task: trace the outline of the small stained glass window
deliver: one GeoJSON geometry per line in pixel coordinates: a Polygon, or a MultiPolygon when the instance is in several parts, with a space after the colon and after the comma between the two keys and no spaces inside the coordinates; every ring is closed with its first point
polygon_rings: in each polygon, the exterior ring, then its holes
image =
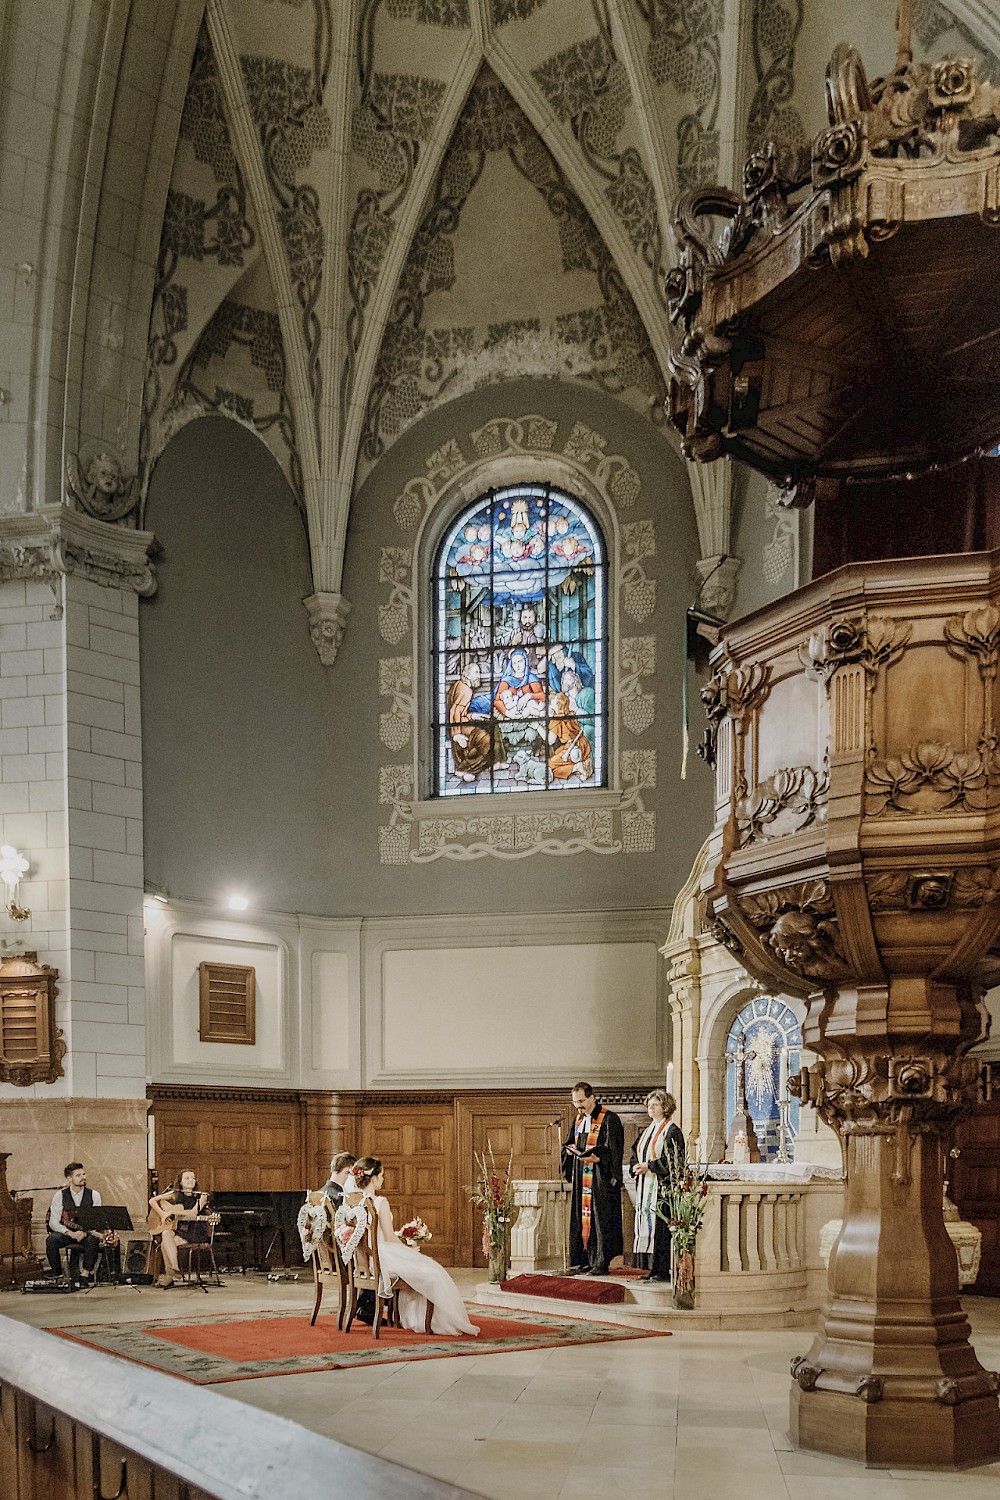
{"type": "Polygon", "coordinates": [[[607,712],[606,708],[607,590],[605,546],[595,519],[580,501],[545,484],[523,484],[490,491],[465,510],[448,529],[438,553],[433,583],[436,599],[433,657],[434,684],[434,791],[441,796],[600,787],[606,784],[607,712]]]}

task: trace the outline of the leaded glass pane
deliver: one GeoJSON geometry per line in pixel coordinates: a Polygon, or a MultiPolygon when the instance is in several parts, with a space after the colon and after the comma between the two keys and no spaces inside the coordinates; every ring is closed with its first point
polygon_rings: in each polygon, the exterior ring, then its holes
{"type": "Polygon", "coordinates": [[[439,796],[606,785],[606,565],[602,534],[581,502],[548,486],[524,484],[489,492],[456,519],[441,545],[435,577],[436,609],[433,653],[435,790],[439,796]]]}

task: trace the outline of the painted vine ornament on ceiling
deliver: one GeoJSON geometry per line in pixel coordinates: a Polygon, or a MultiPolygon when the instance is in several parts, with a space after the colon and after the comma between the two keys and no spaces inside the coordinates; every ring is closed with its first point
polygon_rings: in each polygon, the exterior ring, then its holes
{"type": "MultiPolygon", "coordinates": [[[[630,392],[659,421],[664,382],[648,336],[615,262],[577,195],[572,191],[547,147],[500,81],[484,67],[471,90],[436,178],[432,201],[418,226],[383,338],[367,404],[361,453],[372,464],[401,432],[439,399],[529,370],[586,379],[617,395],[630,392]],[[504,152],[520,175],[533,185],[557,225],[563,270],[592,272],[601,297],[600,305],[554,315],[543,323],[540,318],[489,325],[483,339],[472,326],[425,327],[426,303],[434,294],[453,290],[456,280],[454,245],[464,210],[491,152],[504,152]]],[[[363,305],[379,267],[373,262],[362,266],[358,248],[357,302],[348,344],[359,338],[363,305]]],[[[387,242],[388,226],[366,243],[370,255],[387,242]]]]}
{"type": "Polygon", "coordinates": [[[347,283],[350,302],[340,386],[341,422],[345,423],[355,376],[355,360],[362,341],[368,305],[394,233],[399,211],[407,199],[421,155],[428,147],[447,87],[443,82],[413,73],[391,73],[374,70],[374,28],[382,0],[366,0],[359,27],[356,48],[356,66],[362,92],[351,122],[353,151],[366,162],[373,180],[359,189],[347,237],[347,283]]]}
{"type": "Polygon", "coordinates": [[[804,22],[805,0],[752,0],[751,21],[751,47],[755,81],[755,89],[747,118],[747,143],[753,152],[769,139],[798,143],[805,143],[806,131],[800,113],[791,103],[795,90],[795,52],[804,22]]]}
{"type": "Polygon", "coordinates": [[[333,27],[331,0],[313,0],[313,60],[311,68],[303,68],[282,59],[258,55],[242,55],[240,62],[253,120],[259,131],[266,175],[275,203],[279,228],[297,301],[307,363],[307,372],[319,442],[322,372],[320,353],[322,326],[318,310],[326,249],[319,194],[314,184],[301,179],[316,153],[329,147],[333,122],[323,101],[332,59],[333,27]]]}
{"type": "Polygon", "coordinates": [[[658,86],[668,85],[691,104],[677,121],[677,180],[682,189],[717,178],[720,162],[719,114],[722,94],[721,42],[724,20],[724,0],[636,0],[650,33],[646,55],[652,80],[658,86]]]}
{"type": "Polygon", "coordinates": [[[297,440],[294,410],[288,393],[285,355],[278,314],[231,298],[225,299],[177,374],[173,401],[164,423],[172,433],[193,417],[215,413],[229,417],[265,439],[275,440],[276,455],[283,463],[300,511],[304,514],[303,475],[297,440]],[[231,358],[231,350],[243,350],[253,370],[263,375],[267,392],[275,399],[264,401],[245,392],[251,381],[240,378],[231,358]],[[204,381],[206,376],[219,371],[228,360],[227,376],[242,387],[242,391],[204,381]]]}
{"type": "MultiPolygon", "coordinates": [[[[613,512],[629,511],[640,495],[640,476],[624,456],[606,453],[607,438],[577,422],[560,446],[558,423],[540,414],[495,419],[462,439],[451,438],[427,458],[424,472],[409,479],[392,506],[401,541],[379,549],[377,618],[379,633],[388,646],[408,645],[409,651],[381,658],[378,671],[378,695],[389,704],[379,715],[380,744],[393,755],[409,747],[411,760],[378,766],[378,799],[388,818],[379,829],[379,859],[387,866],[485,858],[518,859],[535,854],[648,853],[655,851],[655,812],[645,806],[643,793],[656,786],[656,748],[625,744],[647,735],[655,719],[655,694],[647,689],[655,671],[655,636],[623,636],[618,642],[617,724],[619,804],[587,807],[587,791],[559,793],[574,803],[565,809],[532,811],[532,793],[505,793],[505,813],[466,811],[420,816],[416,778],[417,748],[421,727],[417,715],[415,662],[421,660],[413,549],[404,539],[459,481],[475,486],[475,475],[485,461],[508,455],[556,453],[580,470],[613,512]]],[[[655,612],[658,582],[647,567],[656,557],[656,536],[652,520],[622,521],[614,574],[620,618],[643,623],[655,612]]]]}
{"type": "Polygon", "coordinates": [[[214,57],[204,27],[196,49],[179,129],[179,139],[190,145],[195,161],[209,168],[217,190],[213,203],[175,186],[177,163],[168,194],[158,254],[150,318],[140,435],[140,470],[143,492],[165,436],[153,428],[169,408],[173,394],[164,387],[165,376],[176,366],[179,355],[178,342],[189,327],[189,294],[187,286],[176,278],[183,262],[213,263],[220,268],[243,268],[256,245],[256,232],[251,223],[245,181],[232,146],[214,57]]]}
{"type": "Polygon", "coordinates": [[[631,243],[653,275],[657,296],[665,303],[666,262],[653,185],[638,151],[632,146],[620,147],[619,141],[632,100],[627,73],[614,50],[610,21],[604,4],[593,3],[597,32],[548,58],[531,73],[560,121],[569,126],[589,166],[604,181],[603,194],[625,230],[631,243]]]}

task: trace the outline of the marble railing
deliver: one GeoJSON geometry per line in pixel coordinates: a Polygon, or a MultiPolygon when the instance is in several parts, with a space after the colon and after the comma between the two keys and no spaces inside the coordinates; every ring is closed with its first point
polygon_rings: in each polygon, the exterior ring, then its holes
{"type": "Polygon", "coordinates": [[[743,1181],[710,1183],[706,1216],[699,1239],[696,1260],[698,1309],[731,1311],[742,1304],[754,1312],[819,1305],[825,1285],[825,1270],[820,1255],[820,1227],[840,1209],[843,1183],[833,1180],[816,1179],[806,1184],[743,1181]]]}

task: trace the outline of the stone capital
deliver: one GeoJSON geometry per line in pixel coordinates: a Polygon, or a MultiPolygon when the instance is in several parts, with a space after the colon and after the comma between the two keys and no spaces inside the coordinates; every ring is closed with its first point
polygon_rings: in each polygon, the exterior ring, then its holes
{"type": "Polygon", "coordinates": [[[157,584],[151,560],[157,546],[153,533],[120,527],[59,505],[20,514],[0,517],[0,582],[15,580],[37,581],[55,586],[61,576],[74,573],[105,588],[130,589],[145,598],[155,593],[157,584]]]}
{"type": "Polygon", "coordinates": [[[698,607],[722,619],[727,619],[734,602],[737,578],[742,562],[742,558],[724,554],[702,558],[696,564],[696,571],[702,581],[698,594],[698,607]]]}
{"type": "Polygon", "coordinates": [[[323,666],[333,666],[343,640],[348,615],[352,605],[342,594],[331,592],[318,592],[303,600],[309,621],[309,633],[323,666]]]}

